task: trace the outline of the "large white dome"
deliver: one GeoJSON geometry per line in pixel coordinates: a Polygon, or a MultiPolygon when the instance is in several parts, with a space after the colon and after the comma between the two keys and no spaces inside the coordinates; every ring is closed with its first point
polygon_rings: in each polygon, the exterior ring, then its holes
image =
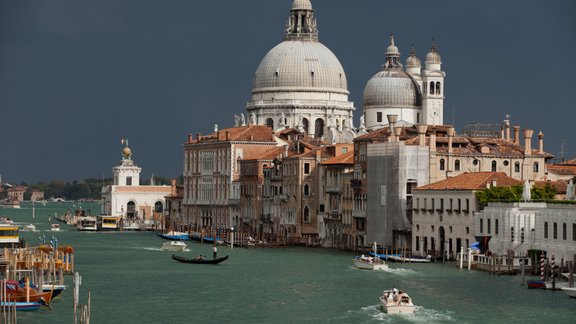
{"type": "Polygon", "coordinates": [[[347,81],[343,67],[335,55],[325,46],[318,41],[300,40],[286,40],[276,46],[268,52],[261,62],[255,74],[252,93],[276,91],[307,91],[330,92],[348,94],[347,81]]]}

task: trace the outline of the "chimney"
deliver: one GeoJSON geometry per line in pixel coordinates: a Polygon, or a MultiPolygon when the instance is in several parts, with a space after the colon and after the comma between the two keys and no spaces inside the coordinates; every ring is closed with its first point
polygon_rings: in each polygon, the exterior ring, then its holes
{"type": "Polygon", "coordinates": [[[198,141],[200,141],[201,134],[199,131],[196,135],[198,141]]]}
{"type": "Polygon", "coordinates": [[[426,131],[428,126],[424,124],[420,124],[415,127],[417,127],[419,142],[419,146],[425,146],[425,137],[426,131]]]}
{"type": "Polygon", "coordinates": [[[214,132],[218,132],[218,124],[214,124],[214,132]]]}
{"type": "Polygon", "coordinates": [[[503,126],[500,131],[500,139],[504,140],[505,138],[505,134],[503,126]]]}
{"type": "Polygon", "coordinates": [[[289,145],[284,145],[284,153],[283,157],[285,158],[288,157],[289,147],[289,145]]]}
{"type": "Polygon", "coordinates": [[[321,151],[322,150],[318,149],[316,151],[316,160],[319,161],[320,161],[321,157],[321,151]]]}
{"type": "Polygon", "coordinates": [[[395,141],[398,142],[400,141],[400,136],[402,132],[403,127],[395,127],[394,130],[395,134],[394,138],[395,136],[395,141]]]}
{"type": "Polygon", "coordinates": [[[504,128],[505,126],[505,137],[506,141],[510,141],[510,123],[507,119],[505,122],[504,128]]]}
{"type": "Polygon", "coordinates": [[[435,131],[434,131],[430,133],[430,141],[429,145],[430,149],[430,152],[436,152],[436,135],[435,131]]]}
{"type": "Polygon", "coordinates": [[[492,187],[497,187],[497,180],[496,179],[492,179],[491,184],[492,187]]]}
{"type": "Polygon", "coordinates": [[[252,134],[250,134],[250,141],[254,141],[254,135],[252,134]]]}
{"type": "Polygon", "coordinates": [[[539,132],[538,137],[538,146],[539,154],[544,154],[543,144],[543,140],[544,134],[541,132],[539,132]]]}
{"type": "Polygon", "coordinates": [[[193,138],[192,134],[188,134],[188,143],[191,143],[193,138]]]}
{"type": "Polygon", "coordinates": [[[387,115],[389,129],[390,135],[388,142],[395,142],[394,130],[398,117],[398,115],[394,115],[391,114],[387,115]]]}
{"type": "Polygon", "coordinates": [[[531,141],[533,133],[533,130],[527,129],[524,130],[525,148],[525,155],[531,155],[531,141]]]}
{"type": "Polygon", "coordinates": [[[514,142],[514,144],[519,145],[520,145],[520,139],[519,141],[520,131],[520,126],[513,126],[514,142]]]}
{"type": "Polygon", "coordinates": [[[453,153],[453,139],[455,132],[455,131],[453,127],[449,127],[447,131],[448,139],[448,153],[451,154],[453,153]]]}
{"type": "Polygon", "coordinates": [[[175,179],[171,179],[171,195],[176,195],[177,193],[176,185],[176,181],[175,179]]]}

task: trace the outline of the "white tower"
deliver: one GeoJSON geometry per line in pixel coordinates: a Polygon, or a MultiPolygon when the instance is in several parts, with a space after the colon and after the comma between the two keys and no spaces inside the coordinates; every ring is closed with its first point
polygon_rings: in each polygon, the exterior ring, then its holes
{"type": "Polygon", "coordinates": [[[441,56],[436,50],[436,46],[434,42],[433,43],[430,50],[426,55],[425,68],[422,72],[422,76],[423,94],[422,99],[423,117],[423,123],[430,125],[443,125],[444,87],[445,72],[441,70],[441,56]]]}
{"type": "Polygon", "coordinates": [[[139,186],[139,180],[141,168],[134,165],[132,158],[132,154],[131,150],[128,146],[128,140],[123,139],[122,142],[125,146],[122,152],[122,158],[121,165],[117,166],[112,169],[114,177],[114,185],[119,186],[139,186]]]}

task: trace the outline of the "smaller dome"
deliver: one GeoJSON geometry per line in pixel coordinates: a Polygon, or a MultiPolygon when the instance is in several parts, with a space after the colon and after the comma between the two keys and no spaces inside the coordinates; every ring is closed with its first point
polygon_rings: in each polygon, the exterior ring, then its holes
{"type": "Polygon", "coordinates": [[[406,61],[406,66],[407,68],[414,67],[421,67],[421,62],[419,58],[416,55],[414,48],[412,48],[409,56],[406,61]]]}
{"type": "Polygon", "coordinates": [[[441,63],[441,58],[440,54],[436,51],[436,48],[435,43],[433,43],[429,52],[427,53],[426,58],[426,62],[433,63],[441,63]]]}
{"type": "Polygon", "coordinates": [[[291,10],[313,10],[310,0],[294,0],[292,6],[291,10]]]}
{"type": "Polygon", "coordinates": [[[394,36],[392,35],[390,35],[390,44],[387,48],[386,53],[385,53],[387,57],[394,56],[400,56],[400,53],[398,49],[395,45],[394,40],[394,36]]]}

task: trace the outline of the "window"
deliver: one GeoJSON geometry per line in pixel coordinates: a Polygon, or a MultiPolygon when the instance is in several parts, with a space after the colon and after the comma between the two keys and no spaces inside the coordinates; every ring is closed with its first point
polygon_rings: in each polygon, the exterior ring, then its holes
{"type": "Polygon", "coordinates": [[[319,210],[320,212],[324,212],[325,210],[325,205],[324,204],[320,204],[319,206],[319,210]]]}
{"type": "Polygon", "coordinates": [[[456,171],[460,171],[460,162],[459,160],[455,160],[454,170],[456,171]]]}
{"type": "Polygon", "coordinates": [[[514,168],[514,172],[519,173],[520,171],[520,164],[519,162],[515,162],[514,168]]]}
{"type": "Polygon", "coordinates": [[[440,200],[440,210],[443,211],[444,209],[444,200],[442,197],[440,200]]]}
{"type": "Polygon", "coordinates": [[[468,199],[466,199],[466,212],[468,213],[470,210],[470,200],[468,199]]]}
{"type": "Polygon", "coordinates": [[[310,207],[306,206],[305,205],[303,213],[304,219],[304,223],[310,223],[310,213],[309,208],[310,207]]]}
{"type": "Polygon", "coordinates": [[[536,173],[540,172],[539,171],[539,164],[538,162],[534,162],[533,168],[533,172],[536,173]]]}
{"type": "Polygon", "coordinates": [[[558,238],[557,233],[557,228],[558,230],[557,224],[555,221],[553,224],[553,238],[556,239],[558,238]]]}
{"type": "Polygon", "coordinates": [[[483,220],[484,219],[480,218],[480,233],[483,233],[483,220]]]}
{"type": "Polygon", "coordinates": [[[306,184],[304,186],[304,195],[307,196],[309,195],[309,186],[310,185],[306,184]]]}
{"type": "Polygon", "coordinates": [[[487,219],[487,233],[490,234],[491,234],[491,219],[487,219]]]}
{"type": "Polygon", "coordinates": [[[378,123],[382,122],[382,112],[378,112],[375,114],[377,114],[376,118],[378,123]]]}
{"type": "Polygon", "coordinates": [[[310,174],[310,163],[304,163],[304,174],[306,175],[310,174]]]}
{"type": "Polygon", "coordinates": [[[445,161],[444,159],[440,159],[439,169],[442,171],[445,170],[445,161]]]}
{"type": "Polygon", "coordinates": [[[573,241],[576,241],[576,223],[573,223],[572,236],[573,241]]]}
{"type": "Polygon", "coordinates": [[[419,236],[416,236],[416,251],[419,251],[420,249],[420,241],[419,236]]]}
{"type": "Polygon", "coordinates": [[[441,86],[440,82],[436,82],[436,94],[440,95],[441,93],[441,86]]]}
{"type": "Polygon", "coordinates": [[[563,223],[563,240],[567,240],[567,227],[566,223],[563,223]]]}
{"type": "Polygon", "coordinates": [[[547,239],[548,237],[548,222],[544,222],[544,238],[547,239]]]}
{"type": "Polygon", "coordinates": [[[524,243],[525,235],[525,231],[523,226],[521,229],[521,243],[524,243]]]}
{"type": "Polygon", "coordinates": [[[126,184],[127,186],[131,186],[132,184],[132,177],[128,176],[130,177],[126,177],[126,184]]]}
{"type": "Polygon", "coordinates": [[[511,227],[511,240],[513,243],[514,239],[514,227],[511,227]]]}
{"type": "Polygon", "coordinates": [[[274,129],[274,122],[272,118],[267,118],[266,121],[266,126],[270,127],[270,128],[274,129]]]}
{"type": "Polygon", "coordinates": [[[497,170],[497,163],[494,159],[491,164],[491,170],[492,172],[496,172],[497,170]]]}
{"type": "Polygon", "coordinates": [[[433,212],[435,209],[435,199],[433,198],[431,198],[431,208],[433,212]]]}
{"type": "Polygon", "coordinates": [[[509,164],[509,162],[505,160],[503,163],[503,164],[506,168],[509,164]]]}
{"type": "Polygon", "coordinates": [[[431,81],[430,84],[430,94],[434,94],[434,90],[435,86],[434,82],[431,81]]]}
{"type": "Polygon", "coordinates": [[[416,123],[419,124],[420,122],[420,113],[417,113],[416,118],[416,123]]]}
{"type": "Polygon", "coordinates": [[[499,223],[498,219],[495,219],[495,234],[498,235],[499,231],[498,227],[499,223]]]}

